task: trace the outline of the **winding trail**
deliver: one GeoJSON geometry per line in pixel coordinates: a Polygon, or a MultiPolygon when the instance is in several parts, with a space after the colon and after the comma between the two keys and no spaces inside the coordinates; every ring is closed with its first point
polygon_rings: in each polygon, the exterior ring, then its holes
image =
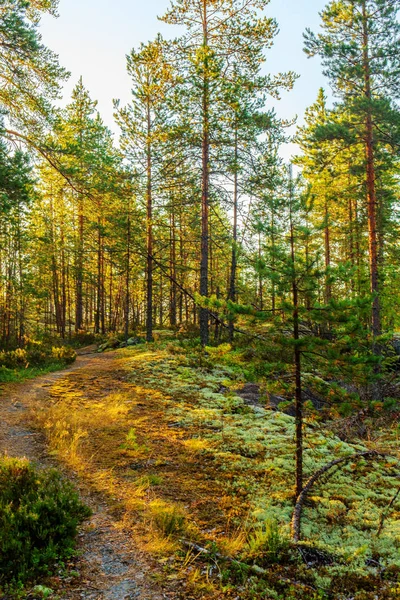
{"type": "MultiPolygon", "coordinates": [[[[78,548],[81,556],[74,562],[73,568],[80,574],[60,581],[62,597],[71,600],[162,600],[172,597],[164,591],[156,588],[150,580],[151,566],[146,563],[142,554],[135,549],[134,542],[124,531],[117,527],[104,498],[88,490],[84,483],[71,473],[67,472],[78,488],[84,501],[92,507],[93,517],[83,526],[79,536],[78,548]]],[[[65,471],[65,468],[57,463],[56,459],[48,454],[44,435],[30,428],[29,421],[29,411],[32,403],[45,402],[51,398],[51,390],[53,385],[77,373],[90,385],[90,380],[101,379],[105,374],[120,370],[114,353],[94,354],[92,348],[82,351],[73,365],[63,371],[50,374],[19,384],[7,384],[2,387],[0,395],[0,453],[15,457],[26,457],[41,467],[55,466],[65,471]]]]}

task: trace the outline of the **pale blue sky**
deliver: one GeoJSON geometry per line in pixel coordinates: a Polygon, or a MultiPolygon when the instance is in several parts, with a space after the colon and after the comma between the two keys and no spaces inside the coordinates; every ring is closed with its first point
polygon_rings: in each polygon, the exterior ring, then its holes
{"type": "MultiPolygon", "coordinates": [[[[60,61],[72,74],[70,82],[65,86],[65,96],[67,100],[72,89],[81,75],[93,99],[98,99],[100,112],[107,124],[115,131],[112,114],[112,98],[120,98],[123,104],[129,101],[130,83],[125,71],[125,55],[134,47],[153,38],[160,31],[166,37],[174,37],[178,34],[176,29],[157,20],[157,15],[162,15],[170,4],[169,0],[61,0],[59,8],[60,17],[56,19],[47,16],[43,19],[41,27],[44,42],[59,55],[60,61]]],[[[271,0],[265,14],[276,18],[280,27],[280,32],[276,39],[274,48],[267,52],[267,62],[265,67],[271,74],[293,69],[301,76],[292,92],[283,95],[282,101],[274,103],[278,114],[285,118],[291,118],[297,114],[301,118],[306,107],[315,101],[320,85],[328,86],[322,75],[318,59],[307,59],[303,51],[302,33],[307,26],[317,30],[319,23],[319,11],[326,5],[326,0],[271,0]]]]}

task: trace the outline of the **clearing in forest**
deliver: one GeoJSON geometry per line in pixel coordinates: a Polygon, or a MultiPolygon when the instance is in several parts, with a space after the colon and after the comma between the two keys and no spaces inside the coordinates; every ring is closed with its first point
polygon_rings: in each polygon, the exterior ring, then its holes
{"type": "MultiPolygon", "coordinates": [[[[396,507],[386,512],[383,532],[377,537],[379,522],[398,486],[395,461],[387,460],[385,464],[361,461],[348,464],[314,487],[305,508],[302,526],[303,538],[319,550],[305,557],[305,565],[293,559],[288,539],[293,506],[294,472],[294,418],[279,411],[267,410],[255,385],[248,394],[241,393],[244,383],[240,370],[203,356],[200,360],[174,342],[79,357],[77,363],[66,371],[7,388],[1,410],[0,448],[16,455],[25,455],[46,465],[57,461],[74,479],[94,510],[94,516],[81,535],[82,556],[73,567],[79,575],[50,582],[53,589],[63,588],[67,598],[143,598],[323,598],[326,589],[337,599],[352,589],[382,589],[386,595],[381,598],[395,598],[400,524],[396,507]],[[264,566],[269,576],[247,572],[242,562],[264,566]],[[384,563],[388,576],[383,581],[381,568],[384,563]],[[309,560],[316,570],[310,579],[309,560]]],[[[348,444],[315,422],[306,426],[305,468],[308,476],[335,457],[369,449],[396,452],[396,436],[378,435],[367,444],[348,444]]]]}

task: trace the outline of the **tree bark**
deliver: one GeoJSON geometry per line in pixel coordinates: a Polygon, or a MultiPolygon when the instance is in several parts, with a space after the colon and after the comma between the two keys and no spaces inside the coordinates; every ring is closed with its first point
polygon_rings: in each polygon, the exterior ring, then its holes
{"type": "Polygon", "coordinates": [[[327,198],[325,195],[325,203],[324,207],[325,217],[324,238],[325,254],[325,267],[326,271],[325,278],[325,301],[327,305],[330,301],[332,296],[332,287],[330,281],[330,276],[329,271],[331,264],[331,253],[330,236],[331,238],[330,229],[330,218],[327,198]]]}
{"type": "Polygon", "coordinates": [[[170,282],[170,287],[169,318],[171,327],[176,327],[177,321],[177,292],[175,283],[176,277],[176,232],[174,208],[171,206],[170,221],[170,273],[171,277],[170,282]]]}
{"type": "Polygon", "coordinates": [[[365,141],[366,161],[367,199],[367,207],[369,238],[370,287],[373,296],[372,305],[372,332],[374,337],[379,336],[381,332],[381,322],[379,292],[378,255],[377,222],[377,210],[375,164],[374,147],[374,135],[371,102],[372,98],[369,46],[368,19],[366,9],[366,3],[363,1],[363,51],[364,89],[365,96],[367,103],[367,111],[365,121],[365,131],[366,137],[365,141]]]}
{"type": "Polygon", "coordinates": [[[299,346],[299,297],[296,269],[296,253],[293,214],[293,185],[292,170],[290,166],[289,176],[290,214],[290,240],[291,252],[292,274],[292,290],[293,312],[293,329],[294,351],[295,398],[295,429],[296,433],[295,438],[296,447],[295,451],[296,461],[296,471],[295,475],[296,493],[297,498],[303,489],[303,412],[302,389],[301,364],[301,352],[299,346]]]}
{"type": "Polygon", "coordinates": [[[124,326],[125,342],[127,342],[129,338],[129,326],[130,304],[130,265],[131,243],[131,224],[130,205],[128,205],[127,218],[126,245],[126,262],[125,285],[125,296],[124,319],[124,326]]]}
{"type": "Polygon", "coordinates": [[[148,100],[147,115],[147,186],[146,195],[147,217],[147,224],[146,228],[147,234],[147,267],[146,271],[147,279],[147,297],[146,320],[146,339],[149,343],[153,341],[153,225],[152,221],[153,217],[152,186],[152,150],[150,137],[151,133],[151,123],[150,100],[148,100]]]}
{"type": "MultiPolygon", "coordinates": [[[[234,177],[233,200],[233,221],[232,244],[231,266],[230,277],[229,295],[228,297],[232,302],[236,302],[236,285],[237,263],[237,249],[238,227],[238,129],[236,124],[235,128],[234,151],[234,177]]],[[[234,320],[232,315],[229,321],[229,341],[233,343],[234,335],[234,320]]]]}
{"type": "Polygon", "coordinates": [[[79,195],[78,206],[78,243],[76,263],[76,302],[75,331],[77,332],[83,329],[83,256],[84,234],[84,224],[83,203],[83,199],[81,195],[79,195]]]}
{"type": "Polygon", "coordinates": [[[301,515],[303,506],[308,494],[318,479],[330,470],[335,466],[343,464],[352,460],[358,460],[361,458],[376,458],[383,455],[381,455],[375,451],[366,451],[357,453],[332,461],[317,471],[311,476],[298,496],[293,514],[292,522],[291,526],[292,538],[295,543],[300,542],[301,524],[301,515]]]}
{"type": "MultiPolygon", "coordinates": [[[[208,277],[209,255],[209,155],[210,151],[209,128],[210,92],[210,85],[208,71],[208,62],[206,57],[203,66],[204,70],[202,98],[202,191],[201,214],[201,253],[200,276],[200,294],[203,298],[208,296],[208,277]]],[[[209,314],[206,308],[200,307],[200,336],[202,345],[207,346],[209,339],[209,314]]],[[[206,52],[208,46],[208,29],[207,0],[203,0],[203,47],[206,52]]]]}

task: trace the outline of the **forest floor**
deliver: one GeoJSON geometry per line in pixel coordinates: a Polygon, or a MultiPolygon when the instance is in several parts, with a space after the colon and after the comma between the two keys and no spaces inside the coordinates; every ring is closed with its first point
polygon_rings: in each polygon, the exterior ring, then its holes
{"type": "MultiPolygon", "coordinates": [[[[366,585],[386,590],[384,598],[398,598],[398,567],[392,567],[389,583],[382,583],[379,566],[364,568],[370,552],[368,544],[398,486],[394,464],[350,464],[311,496],[303,522],[303,534],[314,543],[323,543],[328,552],[344,551],[340,564],[332,574],[323,564],[314,583],[308,565],[296,564],[284,557],[293,504],[293,416],[263,408],[258,385],[249,384],[233,369],[202,358],[199,363],[187,351],[174,344],[154,345],[96,354],[94,348],[85,349],[70,368],[28,382],[2,385],[0,409],[0,452],[27,457],[42,466],[56,466],[72,479],[93,511],[93,517],[80,529],[79,556],[45,584],[54,590],[54,598],[97,600],[219,599],[278,598],[344,598],[366,585]],[[216,554],[230,557],[245,556],[248,561],[267,559],[269,580],[249,582],[249,576],[233,572],[229,562],[215,560],[216,554]],[[272,564],[262,551],[258,528],[277,521],[283,527],[278,531],[272,564]],[[199,546],[210,549],[209,558],[197,550],[199,546]],[[325,596],[322,586],[331,588],[333,595],[325,596]],[[269,595],[268,585],[279,591],[269,595]]],[[[366,442],[347,443],[315,422],[306,427],[305,470],[310,474],[333,457],[368,448],[398,454],[398,432],[379,431],[366,442]]],[[[384,533],[374,543],[374,557],[379,555],[391,566],[397,561],[400,536],[400,515],[397,505],[386,516],[384,533]]]]}
{"type": "Polygon", "coordinates": [[[31,411],[50,402],[56,388],[71,385],[76,380],[76,388],[84,395],[86,390],[91,399],[99,393],[112,389],[116,384],[118,366],[112,354],[93,354],[94,347],[82,351],[73,365],[63,371],[50,374],[23,383],[2,385],[0,409],[0,452],[13,457],[27,457],[40,467],[55,467],[64,471],[79,488],[81,496],[93,511],[92,517],[81,529],[78,546],[79,556],[68,565],[68,571],[49,581],[49,585],[65,599],[107,600],[158,600],[169,598],[149,577],[152,567],[135,545],[130,535],[118,526],[118,522],[110,513],[106,498],[89,485],[85,478],[80,478],[77,471],[60,462],[50,451],[45,434],[34,426],[31,411]],[[93,388],[94,380],[98,384],[93,388]]]}

